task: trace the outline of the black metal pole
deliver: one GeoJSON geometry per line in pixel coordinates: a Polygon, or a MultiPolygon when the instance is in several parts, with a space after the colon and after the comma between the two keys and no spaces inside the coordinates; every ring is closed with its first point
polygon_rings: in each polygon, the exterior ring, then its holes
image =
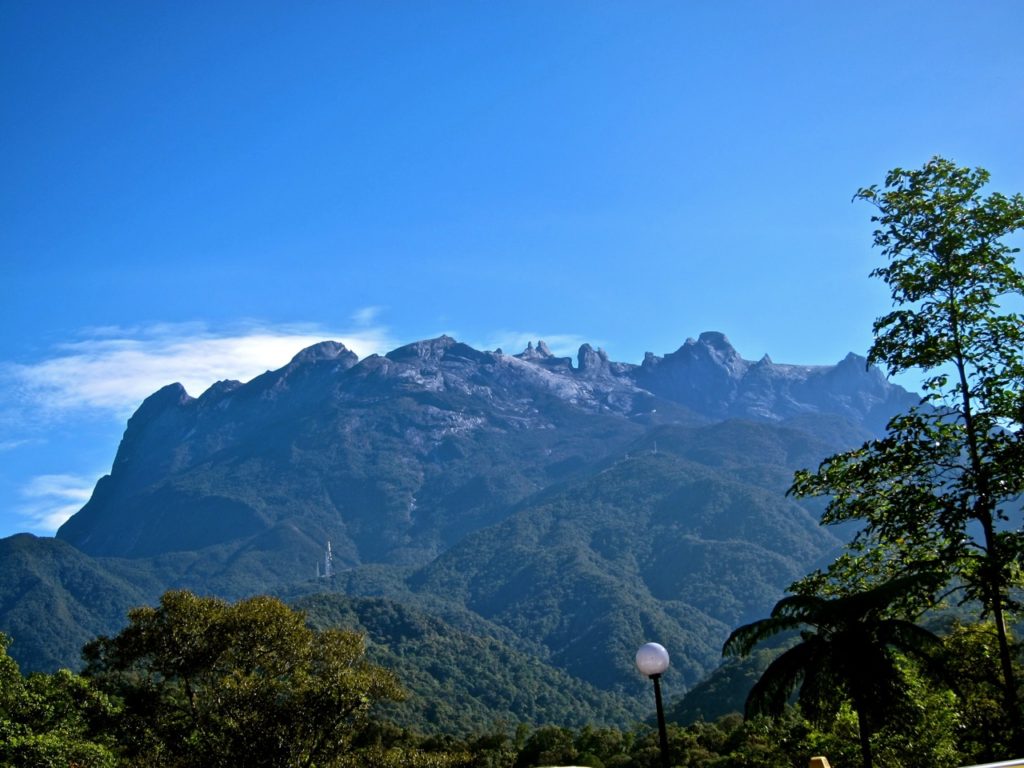
{"type": "Polygon", "coordinates": [[[670,768],[667,733],[660,687],[660,674],[656,674],[649,677],[653,680],[654,685],[659,732],[662,761],[663,768],[670,768]]]}

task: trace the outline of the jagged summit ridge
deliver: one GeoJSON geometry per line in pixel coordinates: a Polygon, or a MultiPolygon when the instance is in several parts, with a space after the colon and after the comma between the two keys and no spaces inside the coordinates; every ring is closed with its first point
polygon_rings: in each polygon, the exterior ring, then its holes
{"type": "MultiPolygon", "coordinates": [[[[325,397],[352,388],[384,386],[435,391],[455,390],[493,402],[502,400],[501,388],[519,390],[536,386],[583,409],[629,411],[637,395],[650,395],[676,403],[709,418],[748,418],[777,421],[805,413],[835,413],[879,431],[889,413],[917,402],[917,396],[889,383],[879,369],[868,365],[864,357],[850,353],[833,367],[775,363],[767,354],[757,361],[745,360],[721,331],[707,331],[685,341],[676,351],[660,356],[648,352],[640,365],[612,361],[603,349],[582,344],[575,359],[556,356],[542,339],[515,355],[478,350],[447,335],[406,344],[381,356],[373,355],[362,360],[340,343],[326,340],[300,351],[285,368],[270,372],[245,385],[234,382],[217,382],[199,398],[208,406],[221,399],[244,398],[249,388],[260,387],[262,400],[274,400],[300,385],[308,388],[318,381],[325,397]],[[311,369],[330,362],[326,371],[313,374],[311,369]]],[[[134,418],[145,420],[162,411],[190,407],[194,400],[179,384],[171,384],[146,399],[134,418]]]]}
{"type": "Polygon", "coordinates": [[[248,558],[283,546],[297,557],[331,539],[338,563],[423,564],[468,533],[505,518],[519,501],[582,469],[626,454],[638,439],[665,429],[693,430],[730,419],[787,424],[793,420],[843,422],[830,428],[859,441],[919,399],[864,366],[863,358],[849,357],[836,366],[803,366],[744,360],[722,333],[705,333],[663,356],[648,354],[640,365],[612,361],[604,350],[583,343],[575,359],[558,356],[539,340],[520,354],[478,350],[449,336],[419,341],[361,359],[338,342],[322,342],[300,352],[287,365],[243,383],[219,382],[195,399],[179,384],[168,385],[146,399],[129,421],[109,475],[99,481],[89,502],[60,529],[57,536],[94,555],[142,557],[221,546],[245,546],[248,558]]]}

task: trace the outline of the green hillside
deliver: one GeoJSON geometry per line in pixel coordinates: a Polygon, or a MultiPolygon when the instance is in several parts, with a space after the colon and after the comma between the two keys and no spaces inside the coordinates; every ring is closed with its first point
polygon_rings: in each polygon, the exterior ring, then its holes
{"type": "Polygon", "coordinates": [[[0,630],[13,638],[9,651],[24,670],[51,670],[61,667],[78,668],[81,646],[96,635],[115,631],[123,625],[129,608],[149,602],[154,596],[152,578],[139,573],[139,581],[133,582],[67,544],[54,539],[37,538],[27,533],[0,539],[0,630]]]}
{"type": "Polygon", "coordinates": [[[446,596],[489,620],[543,643],[557,666],[604,689],[634,691],[639,687],[632,665],[632,652],[646,640],[661,640],[673,654],[674,664],[665,680],[675,685],[692,684],[717,665],[721,644],[731,627],[760,615],[791,582],[834,548],[838,542],[818,525],[807,511],[778,494],[730,480],[727,474],[661,451],[630,455],[609,465],[597,474],[526,502],[509,520],[474,534],[411,577],[408,583],[416,593],[446,596]]]}
{"type": "Polygon", "coordinates": [[[396,673],[409,694],[406,701],[385,706],[385,716],[397,723],[423,732],[480,733],[496,724],[521,722],[579,727],[583,725],[626,725],[645,716],[650,702],[635,701],[600,690],[498,640],[461,631],[436,618],[412,608],[378,598],[353,598],[327,594],[308,597],[295,602],[315,628],[340,627],[365,633],[370,659],[396,673]]]}

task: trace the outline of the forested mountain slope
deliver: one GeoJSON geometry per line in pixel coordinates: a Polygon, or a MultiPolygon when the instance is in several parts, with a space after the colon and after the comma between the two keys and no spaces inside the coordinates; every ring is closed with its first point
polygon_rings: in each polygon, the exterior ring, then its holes
{"type": "MultiPolygon", "coordinates": [[[[650,355],[639,365],[617,363],[585,344],[575,360],[553,356],[542,342],[516,355],[474,349],[445,336],[361,360],[333,341],[300,352],[290,364],[246,383],[220,382],[195,399],[173,384],[148,397],[129,421],[110,474],[100,480],[89,502],[50,540],[16,537],[0,542],[3,583],[0,629],[16,635],[11,652],[29,670],[76,663],[78,646],[92,634],[118,630],[128,606],[151,601],[165,588],[182,588],[232,598],[263,592],[294,598],[333,591],[386,599],[442,621],[429,633],[488,639],[499,655],[522,654],[596,691],[617,692],[629,701],[646,690],[632,668],[632,654],[639,643],[656,638],[671,649],[674,665],[666,681],[680,692],[716,666],[721,642],[734,625],[763,614],[787,585],[833,551],[839,540],[816,524],[817,510],[784,497],[794,470],[876,434],[886,417],[918,401],[853,355],[834,366],[799,366],[744,360],[719,333],[705,333],[664,357],[650,355]],[[327,541],[333,550],[333,577],[322,577],[327,541]]],[[[429,697],[466,695],[431,684],[415,664],[431,664],[426,646],[412,644],[402,660],[407,675],[433,692],[429,697]]],[[[498,692],[483,708],[512,712],[514,699],[498,692]]],[[[599,696],[586,706],[608,714],[599,696]]]]}

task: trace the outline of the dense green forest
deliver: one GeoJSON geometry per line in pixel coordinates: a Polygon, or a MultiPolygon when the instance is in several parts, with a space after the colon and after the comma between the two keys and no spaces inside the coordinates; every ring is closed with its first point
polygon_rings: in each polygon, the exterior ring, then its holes
{"type": "MultiPolygon", "coordinates": [[[[369,660],[359,632],[309,627],[305,615],[272,598],[254,598],[233,604],[176,591],[165,595],[157,608],[133,609],[128,626],[117,637],[101,637],[86,646],[87,665],[80,676],[66,670],[22,676],[6,652],[0,653],[0,764],[15,766],[349,766],[420,766],[484,768],[566,765],[654,768],[662,764],[656,729],[648,721],[627,729],[587,724],[574,728],[510,720],[428,733],[400,725],[403,704],[429,709],[430,696],[415,700],[401,688],[401,675],[369,660]]],[[[1000,706],[995,632],[990,624],[950,627],[940,653],[958,692],[909,664],[901,664],[901,677],[914,704],[873,734],[875,758],[883,765],[952,767],[1006,754],[998,737],[1007,730],[1000,706]]],[[[706,719],[699,713],[671,710],[668,731],[670,765],[691,767],[758,766],[777,768],[805,766],[812,755],[827,754],[834,765],[858,765],[858,718],[850,703],[838,698],[828,721],[813,722],[798,706],[785,705],[771,716],[733,713],[706,719]]],[[[706,709],[735,703],[779,651],[775,648],[753,663],[731,662],[696,697],[706,709]]],[[[385,604],[373,601],[359,621],[407,621],[385,604]]],[[[440,655],[437,660],[453,674],[473,663],[440,655]]],[[[413,622],[408,634],[429,633],[429,626],[413,622]]],[[[442,725],[451,712],[436,712],[442,725]]],[[[517,681],[527,693],[532,682],[517,681]]],[[[392,649],[399,664],[402,649],[392,649]]]]}
{"type": "MultiPolygon", "coordinates": [[[[122,631],[86,642],[82,672],[21,674],[0,634],[0,763],[15,766],[469,766],[518,768],[560,764],[628,768],[663,766],[805,766],[812,755],[827,755],[834,765],[952,767],[1024,756],[1021,647],[1011,631],[1018,614],[1024,535],[1019,524],[1024,473],[1024,318],[1008,310],[1024,293],[1024,278],[1004,237],[1024,227],[1024,196],[981,195],[989,174],[935,157],[919,170],[893,169],[882,187],[862,188],[855,197],[876,206],[874,239],[887,261],[873,273],[890,288],[894,310],[876,321],[869,360],[891,374],[922,371],[923,401],[890,421],[885,434],[797,473],[789,493],[798,500],[821,499],[825,524],[855,525],[858,533],[833,562],[796,580],[767,617],[751,617],[748,605],[732,606],[735,629],[722,648],[727,662],[670,708],[666,755],[649,720],[628,728],[608,725],[639,714],[614,699],[619,670],[595,671],[584,654],[559,660],[575,677],[532,669],[528,652],[388,600],[318,594],[288,604],[268,595],[230,602],[181,590],[165,592],[156,606],[131,609],[122,631]],[[441,687],[457,691],[461,707],[439,706],[441,687]]],[[[492,599],[504,587],[480,575],[542,569],[565,622],[539,628],[538,643],[555,656],[573,639],[620,648],[627,641],[606,630],[573,625],[573,604],[603,597],[599,569],[580,584],[557,579],[560,559],[587,560],[579,541],[623,553],[621,573],[630,578],[644,571],[627,526],[610,527],[600,505],[616,506],[616,494],[644,501],[652,519],[681,499],[657,495],[660,476],[687,471],[682,493],[699,494],[704,470],[658,452],[631,466],[628,457],[608,467],[593,498],[571,485],[534,503],[504,525],[546,540],[543,557],[501,547],[501,525],[454,548],[401,587],[414,593],[423,582],[506,628],[531,621],[492,599]]],[[[722,599],[712,572],[698,584],[675,577],[663,561],[664,579],[646,585],[657,602],[645,620],[680,633],[673,610],[702,608],[722,599]]],[[[751,521],[744,518],[746,488],[704,502],[702,526],[774,525],[765,535],[790,536],[790,547],[801,547],[806,528],[786,528],[786,516],[807,511],[795,502],[751,521]]],[[[693,532],[667,527],[654,546],[692,553],[693,532]]]]}

